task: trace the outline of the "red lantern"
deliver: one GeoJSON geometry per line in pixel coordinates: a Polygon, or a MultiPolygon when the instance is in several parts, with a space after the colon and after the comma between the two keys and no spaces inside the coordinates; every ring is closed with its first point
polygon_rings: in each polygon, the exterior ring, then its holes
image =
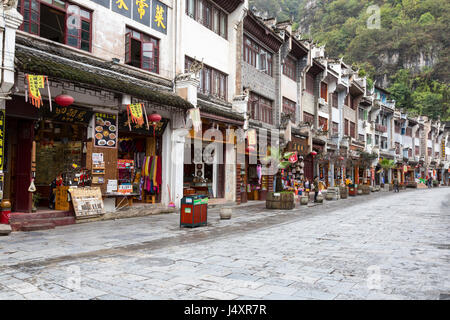
{"type": "Polygon", "coordinates": [[[161,121],[162,117],[157,113],[155,112],[153,113],[148,117],[149,121],[154,123],[159,122],[161,121]]]}
{"type": "Polygon", "coordinates": [[[345,158],[341,156],[340,158],[339,156],[339,160],[343,161],[344,159],[345,158]]]}
{"type": "Polygon", "coordinates": [[[250,153],[255,151],[255,147],[254,146],[250,146],[246,148],[246,152],[250,153]]]}
{"type": "Polygon", "coordinates": [[[63,93],[55,97],[55,102],[59,105],[65,107],[69,106],[70,105],[74,102],[74,98],[71,96],[63,93]]]}
{"type": "Polygon", "coordinates": [[[311,154],[312,156],[316,156],[317,154],[317,152],[316,151],[312,151],[311,154]]]}

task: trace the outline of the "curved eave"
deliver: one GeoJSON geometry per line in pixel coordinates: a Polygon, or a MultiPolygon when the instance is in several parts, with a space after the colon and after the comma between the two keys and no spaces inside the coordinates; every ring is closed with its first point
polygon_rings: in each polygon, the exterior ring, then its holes
{"type": "Polygon", "coordinates": [[[88,64],[85,60],[83,63],[58,56],[42,51],[34,49],[18,44],[16,47],[16,59],[15,64],[17,69],[23,72],[29,73],[47,75],[49,79],[70,81],[76,83],[103,90],[109,90],[117,93],[128,94],[136,98],[145,100],[162,105],[168,105],[183,109],[193,108],[192,104],[171,92],[171,88],[157,89],[150,82],[124,75],[112,70],[88,64]]]}

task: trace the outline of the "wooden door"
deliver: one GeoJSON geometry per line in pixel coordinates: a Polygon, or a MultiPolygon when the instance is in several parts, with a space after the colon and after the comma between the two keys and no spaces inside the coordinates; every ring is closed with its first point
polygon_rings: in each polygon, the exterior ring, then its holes
{"type": "Polygon", "coordinates": [[[32,206],[32,194],[28,190],[31,180],[31,157],[32,143],[34,136],[34,121],[30,120],[17,120],[17,140],[15,165],[14,186],[15,199],[14,200],[14,211],[21,212],[31,212],[32,206]]]}

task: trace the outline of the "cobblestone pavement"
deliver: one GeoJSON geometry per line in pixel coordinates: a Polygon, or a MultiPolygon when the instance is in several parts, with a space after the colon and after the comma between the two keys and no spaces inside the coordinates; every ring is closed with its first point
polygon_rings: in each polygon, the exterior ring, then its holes
{"type": "Polygon", "coordinates": [[[179,214],[174,214],[72,225],[46,231],[13,234],[0,239],[0,299],[272,299],[281,300],[304,299],[437,299],[450,293],[450,187],[402,192],[398,194],[380,192],[310,207],[301,207],[291,211],[270,211],[263,209],[263,204],[251,205],[235,210],[230,221],[219,220],[218,210],[210,210],[208,227],[189,229],[178,229],[179,214]]]}

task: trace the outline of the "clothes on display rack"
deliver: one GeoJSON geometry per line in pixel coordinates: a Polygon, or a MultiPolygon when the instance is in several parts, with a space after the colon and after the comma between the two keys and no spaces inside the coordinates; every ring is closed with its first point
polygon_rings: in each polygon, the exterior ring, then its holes
{"type": "Polygon", "coordinates": [[[160,192],[160,187],[162,183],[162,168],[161,157],[157,156],[148,156],[143,159],[142,164],[142,172],[141,183],[140,185],[142,189],[152,194],[156,194],[160,192]]]}

